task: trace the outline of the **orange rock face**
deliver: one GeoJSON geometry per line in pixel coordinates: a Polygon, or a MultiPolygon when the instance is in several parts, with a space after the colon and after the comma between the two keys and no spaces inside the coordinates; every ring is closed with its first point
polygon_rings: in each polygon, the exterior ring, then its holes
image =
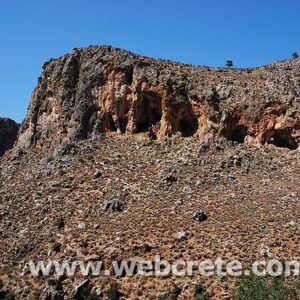
{"type": "Polygon", "coordinates": [[[216,136],[241,143],[256,144],[272,143],[276,146],[296,149],[300,141],[300,118],[299,107],[300,103],[299,74],[300,65],[299,60],[285,61],[258,68],[246,69],[231,69],[200,67],[139,56],[126,51],[106,46],[75,49],[71,53],[57,59],[48,61],[44,66],[44,71],[32,96],[29,112],[19,134],[18,147],[28,147],[34,145],[40,147],[52,147],[64,141],[85,138],[100,134],[133,134],[145,132],[153,139],[164,139],[178,132],[185,137],[193,136],[197,137],[216,136]]]}

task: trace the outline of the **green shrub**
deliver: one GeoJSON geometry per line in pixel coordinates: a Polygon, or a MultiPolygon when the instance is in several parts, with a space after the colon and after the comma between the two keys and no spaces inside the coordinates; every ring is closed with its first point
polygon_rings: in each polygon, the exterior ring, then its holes
{"type": "Polygon", "coordinates": [[[91,291],[91,289],[89,285],[85,285],[87,286],[82,287],[76,294],[74,299],[77,300],[98,300],[99,298],[95,292],[93,291],[91,291]]]}
{"type": "Polygon", "coordinates": [[[235,294],[232,300],[295,300],[300,299],[297,295],[297,287],[294,281],[289,283],[286,281],[284,276],[272,277],[260,277],[250,273],[250,276],[243,276],[237,280],[235,294]]]}
{"type": "Polygon", "coordinates": [[[170,294],[170,299],[173,300],[177,300],[179,296],[181,293],[181,288],[176,285],[175,285],[172,290],[170,294]]]}
{"type": "Polygon", "coordinates": [[[51,250],[55,252],[60,252],[61,248],[61,244],[56,242],[55,243],[51,245],[51,250]]]}
{"type": "Polygon", "coordinates": [[[2,281],[0,278],[0,300],[13,300],[15,299],[15,295],[12,291],[6,290],[8,291],[4,290],[3,291],[4,285],[3,279],[2,281]]]}
{"type": "Polygon", "coordinates": [[[210,298],[207,292],[206,291],[205,287],[201,284],[198,284],[195,289],[194,298],[194,300],[210,300],[210,298]]]}
{"type": "Polygon", "coordinates": [[[59,229],[60,229],[64,228],[65,224],[65,221],[63,217],[59,217],[61,218],[56,219],[54,223],[54,227],[55,226],[59,229]]]}
{"type": "Polygon", "coordinates": [[[0,294],[0,299],[3,300],[14,300],[16,299],[15,294],[11,291],[1,291],[0,294]]]}
{"type": "Polygon", "coordinates": [[[116,283],[111,283],[110,286],[110,290],[109,288],[107,295],[108,293],[108,298],[111,300],[119,300],[121,296],[121,293],[119,291],[119,285],[116,283]]]}

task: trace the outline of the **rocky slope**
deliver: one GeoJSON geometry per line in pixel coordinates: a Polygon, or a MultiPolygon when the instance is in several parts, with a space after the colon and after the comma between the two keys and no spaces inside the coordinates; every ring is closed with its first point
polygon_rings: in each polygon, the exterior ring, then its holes
{"type": "Polygon", "coordinates": [[[231,299],[235,279],[231,277],[203,277],[197,271],[193,277],[169,276],[165,278],[146,277],[138,275],[118,278],[103,275],[87,277],[77,274],[73,277],[61,276],[32,277],[28,265],[29,260],[39,261],[58,260],[76,261],[103,260],[107,269],[113,261],[153,260],[156,254],[172,263],[179,259],[197,261],[220,258],[229,260],[238,259],[244,264],[249,265],[255,260],[270,258],[300,261],[299,239],[300,233],[299,213],[300,207],[300,156],[298,151],[289,151],[274,147],[257,147],[216,141],[200,142],[195,138],[184,139],[176,137],[162,141],[139,140],[129,136],[113,138],[90,139],[74,144],[68,144],[49,152],[34,149],[12,157],[5,156],[0,166],[0,279],[4,281],[6,291],[14,291],[18,299],[65,299],[89,299],[75,297],[77,287],[89,279],[89,285],[99,297],[90,299],[119,299],[107,297],[111,283],[117,282],[123,299],[166,299],[193,300],[196,286],[200,283],[204,283],[213,300],[231,299]],[[193,215],[199,210],[204,211],[208,218],[200,223],[193,215]],[[178,298],[171,296],[175,289],[180,292],[178,298]]]}
{"type": "Polygon", "coordinates": [[[19,125],[17,124],[13,121],[7,118],[0,118],[0,156],[1,156],[8,150],[12,148],[16,140],[17,136],[18,133],[19,125]]]}
{"type": "Polygon", "coordinates": [[[300,141],[300,115],[299,111],[300,99],[300,60],[286,61],[255,69],[216,69],[189,65],[139,56],[126,51],[107,46],[97,47],[92,46],[84,49],[74,49],[71,53],[56,59],[49,60],[43,67],[44,71],[32,96],[29,111],[19,135],[18,147],[25,148],[34,145],[42,148],[55,146],[63,141],[84,138],[102,133],[120,133],[118,134],[148,132],[150,137],[162,139],[178,132],[185,136],[194,136],[217,135],[233,141],[255,144],[273,143],[277,146],[296,149],[300,141]]]}
{"type": "Polygon", "coordinates": [[[231,260],[238,259],[245,265],[266,258],[300,260],[299,242],[300,178],[299,126],[300,60],[286,61],[255,69],[215,69],[141,57],[126,51],[105,46],[73,50],[71,54],[47,62],[32,97],[28,113],[19,131],[14,150],[7,153],[0,159],[0,299],[14,293],[17,299],[61,300],[66,299],[173,299],[185,300],[194,299],[196,287],[203,283],[213,300],[230,299],[234,291],[235,277],[203,277],[197,272],[191,277],[166,276],[162,278],[146,277],[140,275],[115,277],[105,275],[85,277],[78,273],[74,276],[31,276],[28,264],[29,260],[86,261],[102,260],[108,269],[113,261],[151,260],[158,255],[172,263],[179,259],[197,261],[220,258],[231,260]],[[111,288],[117,282],[119,292],[112,298],[111,288]]]}

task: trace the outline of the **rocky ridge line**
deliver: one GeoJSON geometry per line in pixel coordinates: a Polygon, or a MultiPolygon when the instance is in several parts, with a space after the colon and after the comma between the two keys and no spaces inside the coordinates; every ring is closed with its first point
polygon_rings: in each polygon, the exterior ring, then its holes
{"type": "Polygon", "coordinates": [[[51,59],[43,65],[43,72],[33,93],[28,113],[20,130],[17,144],[18,148],[39,147],[54,147],[65,141],[83,139],[100,134],[126,134],[147,133],[152,139],[163,139],[177,133],[185,137],[193,136],[197,138],[215,136],[242,143],[253,144],[263,144],[267,143],[296,150],[300,141],[300,60],[284,61],[258,68],[246,69],[231,69],[200,67],[169,61],[144,57],[119,49],[108,46],[91,46],[86,48],[72,50],[72,52],[57,59],[51,59]]]}

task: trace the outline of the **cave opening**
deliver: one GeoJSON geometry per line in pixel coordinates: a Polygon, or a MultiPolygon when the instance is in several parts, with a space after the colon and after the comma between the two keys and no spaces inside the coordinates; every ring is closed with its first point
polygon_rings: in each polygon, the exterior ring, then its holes
{"type": "Polygon", "coordinates": [[[193,110],[191,103],[178,103],[180,104],[175,104],[172,109],[172,113],[174,122],[172,126],[174,134],[176,132],[180,132],[183,137],[189,137],[194,135],[197,131],[199,126],[197,117],[196,116],[193,110]]]}
{"type": "Polygon", "coordinates": [[[162,116],[161,99],[157,96],[151,93],[142,95],[141,100],[138,107],[137,106],[136,117],[136,133],[143,132],[147,132],[152,125],[156,125],[157,123],[161,121],[162,116]]]}
{"type": "Polygon", "coordinates": [[[117,128],[112,115],[111,112],[102,112],[100,117],[99,128],[100,132],[113,132],[117,131],[117,128]]]}
{"type": "Polygon", "coordinates": [[[268,143],[271,144],[275,145],[277,147],[283,148],[287,148],[291,150],[295,150],[298,148],[298,144],[295,139],[288,130],[276,130],[271,133],[268,143]]]}
{"type": "Polygon", "coordinates": [[[109,130],[114,132],[118,130],[117,129],[111,113],[109,113],[108,116],[109,130]]]}
{"type": "Polygon", "coordinates": [[[125,82],[127,85],[131,85],[133,81],[133,67],[130,67],[127,71],[126,69],[125,76],[125,82]]]}
{"type": "Polygon", "coordinates": [[[244,143],[245,138],[247,135],[247,129],[246,127],[242,125],[238,125],[233,131],[230,140],[241,144],[244,143]]]}
{"type": "Polygon", "coordinates": [[[129,104],[128,103],[126,99],[122,98],[116,101],[115,110],[116,122],[116,126],[120,131],[123,134],[125,134],[127,129],[128,121],[129,104]]]}
{"type": "Polygon", "coordinates": [[[192,136],[196,132],[198,127],[198,123],[196,119],[193,119],[191,120],[187,118],[184,118],[179,121],[179,130],[184,137],[188,137],[192,136]]]}
{"type": "Polygon", "coordinates": [[[126,131],[127,126],[128,122],[128,121],[127,117],[122,118],[121,116],[119,119],[119,124],[121,133],[124,134],[126,131]]]}

